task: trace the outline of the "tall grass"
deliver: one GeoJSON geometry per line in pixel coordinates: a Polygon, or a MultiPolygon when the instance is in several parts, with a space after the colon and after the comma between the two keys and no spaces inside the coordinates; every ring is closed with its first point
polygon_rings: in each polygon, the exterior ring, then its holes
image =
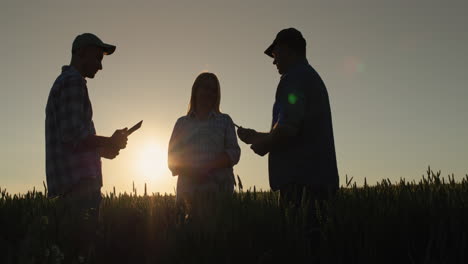
{"type": "MultiPolygon", "coordinates": [[[[139,196],[133,194],[106,194],[102,202],[101,215],[94,252],[91,256],[91,263],[272,263],[280,262],[299,263],[313,259],[326,263],[467,263],[468,207],[468,175],[457,183],[452,175],[446,178],[429,170],[419,182],[408,182],[402,179],[394,184],[387,179],[374,186],[359,187],[348,180],[333,199],[323,205],[318,215],[320,224],[320,244],[313,248],[309,240],[306,218],[306,208],[281,208],[277,202],[277,192],[240,191],[229,197],[220,196],[189,208],[176,207],[174,196],[156,194],[139,196]]],[[[75,242],[67,240],[68,231],[62,217],[66,210],[58,200],[47,199],[42,192],[32,191],[22,195],[10,195],[3,188],[0,200],[0,263],[63,263],[69,260],[78,260],[78,256],[70,255],[75,242]]]]}

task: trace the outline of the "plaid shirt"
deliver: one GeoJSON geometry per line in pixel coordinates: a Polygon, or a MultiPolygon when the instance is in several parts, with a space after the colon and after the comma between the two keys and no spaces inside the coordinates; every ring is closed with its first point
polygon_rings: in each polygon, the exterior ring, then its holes
{"type": "MultiPolygon", "coordinates": [[[[229,157],[231,162],[231,167],[217,169],[211,172],[210,178],[219,184],[223,185],[229,189],[233,188],[234,182],[233,166],[238,163],[240,156],[240,148],[238,144],[233,121],[229,115],[219,113],[211,112],[208,120],[202,121],[195,119],[192,114],[179,118],[175,124],[169,144],[168,159],[169,157],[169,169],[174,173],[174,166],[171,162],[172,157],[177,155],[183,153],[185,157],[189,157],[188,163],[193,167],[200,167],[213,160],[222,153],[226,153],[229,157]]],[[[190,179],[192,175],[179,175],[177,186],[177,192],[191,191],[197,187],[190,179]]]]}
{"type": "Polygon", "coordinates": [[[92,119],[92,107],[89,99],[86,81],[76,69],[70,66],[62,66],[62,72],[53,85],[50,91],[46,108],[45,135],[46,133],[46,175],[49,195],[52,196],[60,195],[68,192],[83,178],[88,178],[97,179],[97,181],[102,187],[102,178],[100,157],[97,151],[76,151],[76,148],[80,142],[91,134],[96,134],[95,128],[92,119]]]}

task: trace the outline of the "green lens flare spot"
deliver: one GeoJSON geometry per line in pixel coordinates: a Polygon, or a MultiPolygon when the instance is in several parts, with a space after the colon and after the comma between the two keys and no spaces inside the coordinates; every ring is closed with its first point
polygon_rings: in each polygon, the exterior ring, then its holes
{"type": "Polygon", "coordinates": [[[295,94],[291,93],[288,95],[288,102],[291,104],[295,104],[297,102],[298,98],[295,94]]]}

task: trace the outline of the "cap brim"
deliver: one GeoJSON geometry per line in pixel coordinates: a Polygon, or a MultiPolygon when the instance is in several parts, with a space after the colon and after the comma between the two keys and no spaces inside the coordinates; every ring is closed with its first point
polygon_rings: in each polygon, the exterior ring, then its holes
{"type": "Polygon", "coordinates": [[[104,43],[99,47],[103,48],[105,55],[109,55],[113,54],[116,49],[116,46],[104,43]]]}
{"type": "Polygon", "coordinates": [[[276,44],[276,40],[263,52],[270,57],[274,58],[273,57],[273,50],[276,44]]]}

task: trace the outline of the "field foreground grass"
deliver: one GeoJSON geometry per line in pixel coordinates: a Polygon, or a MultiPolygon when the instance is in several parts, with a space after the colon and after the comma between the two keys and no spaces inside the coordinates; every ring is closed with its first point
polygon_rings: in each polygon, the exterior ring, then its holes
{"type": "Polygon", "coordinates": [[[358,187],[348,182],[340,190],[334,199],[323,205],[318,213],[320,225],[319,245],[312,246],[306,218],[308,207],[295,208],[278,206],[276,192],[240,191],[229,197],[219,197],[214,201],[205,202],[199,209],[177,207],[173,195],[160,195],[108,194],[103,199],[94,250],[83,259],[71,253],[79,241],[69,240],[70,232],[63,216],[67,210],[55,199],[47,199],[42,192],[31,191],[23,195],[12,195],[1,189],[0,206],[0,263],[78,263],[83,260],[87,263],[307,263],[312,260],[322,263],[468,263],[468,175],[457,183],[451,175],[446,178],[429,170],[418,183],[401,180],[395,184],[383,179],[378,185],[358,187]]]}

